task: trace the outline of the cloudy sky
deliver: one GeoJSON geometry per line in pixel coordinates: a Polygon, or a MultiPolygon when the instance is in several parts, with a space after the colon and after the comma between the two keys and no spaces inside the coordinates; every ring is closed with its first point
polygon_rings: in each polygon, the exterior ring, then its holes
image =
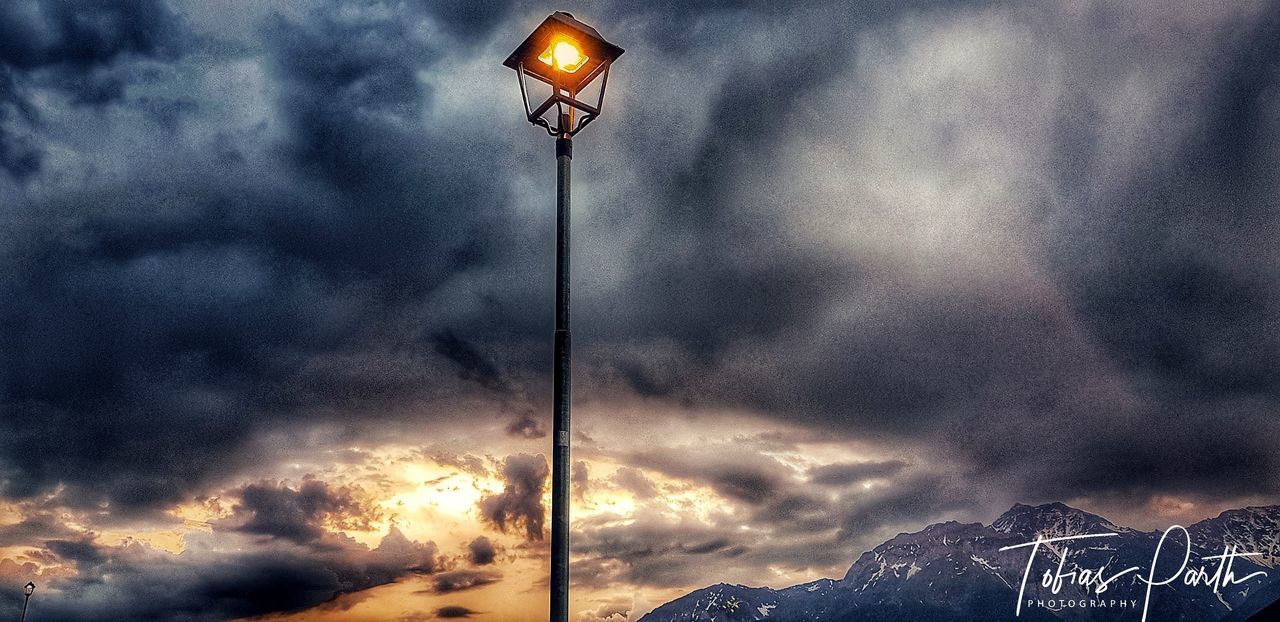
{"type": "Polygon", "coordinates": [[[568,9],[627,50],[611,76],[604,117],[578,137],[574,165],[575,289],[574,620],[632,620],[683,591],[721,581],[778,587],[842,573],[860,552],[894,534],[946,519],[988,521],[1015,502],[1064,501],[1132,526],[1154,528],[1280,497],[1280,8],[1265,2],[972,1],[475,3],[462,0],[134,0],[119,3],[22,0],[0,3],[0,583],[0,618],[17,617],[22,583],[36,581],[32,619],[544,620],[554,214],[553,141],[523,120],[515,77],[500,61],[551,10],[568,9]]]}

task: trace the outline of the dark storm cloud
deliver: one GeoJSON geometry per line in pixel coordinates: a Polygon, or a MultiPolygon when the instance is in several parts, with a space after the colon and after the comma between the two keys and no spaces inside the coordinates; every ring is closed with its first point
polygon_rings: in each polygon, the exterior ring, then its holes
{"type": "Polygon", "coordinates": [[[501,474],[505,482],[503,493],[483,497],[478,503],[482,518],[504,532],[509,527],[518,528],[523,527],[528,540],[542,540],[546,511],[542,498],[549,470],[545,457],[541,455],[516,454],[505,457],[501,474]]]}
{"type": "Polygon", "coordinates": [[[50,542],[49,548],[62,559],[76,560],[79,574],[76,578],[54,578],[42,587],[52,592],[41,603],[41,615],[55,620],[99,620],[105,610],[122,619],[183,620],[218,620],[305,609],[345,593],[388,583],[411,573],[431,573],[434,569],[435,544],[411,542],[393,528],[377,548],[369,549],[348,540],[335,540],[325,547],[311,548],[283,544],[260,550],[221,552],[206,545],[197,546],[178,556],[135,543],[114,547],[85,543],[50,542]]]}
{"type": "Polygon", "coordinates": [[[95,543],[91,540],[50,540],[45,543],[46,548],[58,558],[64,560],[74,562],[78,564],[93,565],[98,564],[106,559],[95,543]]]}
{"type": "MultiPolygon", "coordinates": [[[[1072,382],[1043,383],[1024,407],[1053,412],[1051,426],[1031,424],[1018,442],[984,451],[974,436],[993,433],[994,425],[1018,427],[1016,419],[1001,417],[966,434],[957,449],[986,472],[999,473],[1020,465],[1026,487],[1060,498],[1083,491],[1141,496],[1157,488],[1177,494],[1223,496],[1276,493],[1276,469],[1273,416],[1280,379],[1275,373],[1280,347],[1275,329],[1280,311],[1275,293],[1277,245],[1255,233],[1280,226],[1274,165],[1280,120],[1261,94],[1280,88],[1280,78],[1273,69],[1280,60],[1280,12],[1271,7],[1256,15],[1224,15],[1203,27],[1211,45],[1184,51],[1180,36],[1165,31],[1101,53],[1083,50],[1107,33],[1070,32],[1079,39],[1067,46],[1086,63],[1073,64],[1068,79],[1084,83],[1107,80],[1084,72],[1100,55],[1121,56],[1123,67],[1142,66],[1149,58],[1175,50],[1190,57],[1191,74],[1159,85],[1162,94],[1152,103],[1157,115],[1183,115],[1171,128],[1126,117],[1108,124],[1101,119],[1110,103],[1098,92],[1075,92],[1056,121],[1050,152],[1054,201],[1047,201],[1043,263],[1063,293],[1062,308],[1102,349],[1109,382],[1127,386],[1122,395],[1103,387],[1101,393],[1072,382]],[[1111,136],[1122,127],[1156,138],[1170,132],[1158,150],[1119,160],[1111,136]]],[[[1066,347],[1044,344],[1045,352],[1066,347]]]]}
{"type": "Polygon", "coordinates": [[[693,520],[673,520],[655,513],[639,511],[625,527],[588,520],[571,544],[574,552],[587,559],[575,565],[580,569],[574,576],[589,576],[601,587],[617,581],[628,581],[647,585],[676,586],[690,584],[715,565],[716,558],[724,558],[726,549],[741,536],[730,535],[731,529],[722,530],[693,520]]]}
{"type": "MultiPolygon", "coordinates": [[[[508,225],[499,221],[505,210],[506,191],[496,180],[467,165],[471,158],[457,158],[453,150],[459,147],[446,132],[436,136],[422,127],[422,116],[432,97],[431,88],[416,77],[441,58],[440,51],[412,33],[414,22],[372,10],[352,16],[319,11],[304,25],[280,21],[271,30],[278,76],[284,87],[282,110],[292,131],[286,144],[299,171],[345,193],[342,203],[314,216],[316,230],[306,227],[284,231],[290,237],[280,241],[324,271],[353,271],[372,278],[380,295],[396,299],[422,295],[457,272],[492,259],[508,225]]],[[[457,362],[458,343],[445,339],[449,356],[457,362]]],[[[471,143],[467,155],[474,156],[486,146],[471,143]]]]}
{"type": "Polygon", "coordinates": [[[502,579],[502,575],[496,571],[459,569],[439,573],[433,576],[432,580],[434,593],[443,594],[461,591],[494,583],[502,579]]]}
{"type": "Polygon", "coordinates": [[[761,471],[727,469],[713,475],[713,486],[720,492],[729,496],[756,503],[761,502],[773,495],[779,485],[773,474],[761,471]]]}
{"type": "Polygon", "coordinates": [[[163,3],[151,0],[123,3],[107,3],[67,1],[41,2],[18,0],[0,5],[0,168],[20,181],[40,170],[44,152],[34,134],[41,120],[37,107],[30,102],[37,88],[49,88],[68,94],[76,104],[102,105],[120,99],[125,85],[132,79],[130,71],[119,63],[121,59],[172,58],[187,48],[186,32],[180,20],[163,3]]]}
{"type": "Polygon", "coordinates": [[[497,551],[491,540],[483,536],[479,536],[468,544],[467,548],[468,554],[468,560],[475,565],[485,565],[492,564],[496,557],[497,551]]]}
{"type": "Polygon", "coordinates": [[[929,474],[905,478],[886,487],[876,489],[866,495],[846,498],[846,507],[838,514],[840,521],[840,539],[865,539],[883,527],[912,523],[922,516],[936,517],[947,511],[974,510],[973,492],[965,489],[950,478],[929,474]]]}
{"type": "MultiPolygon", "coordinates": [[[[0,8],[0,71],[9,81],[22,83],[23,87],[47,87],[67,93],[76,104],[101,105],[120,100],[133,72],[121,60],[146,59],[170,59],[189,49],[192,42],[184,24],[164,3],[156,0],[116,3],[64,0],[37,2],[18,0],[0,8]]],[[[13,90],[0,89],[0,101],[21,96],[13,90]]]]}
{"type": "MultiPolygon", "coordinates": [[[[305,412],[357,409],[367,416],[443,385],[438,358],[489,388],[505,385],[504,371],[541,379],[543,360],[524,352],[526,325],[500,319],[529,304],[511,293],[481,298],[478,314],[449,324],[422,317],[421,301],[452,277],[476,268],[508,266],[506,252],[528,245],[509,209],[510,191],[491,171],[507,141],[477,131],[464,139],[423,122],[436,101],[432,81],[419,78],[444,58],[440,42],[416,36],[414,14],[324,6],[295,20],[275,16],[262,26],[261,63],[274,90],[270,138],[222,137],[213,145],[170,146],[171,121],[135,130],[144,139],[165,144],[167,161],[193,163],[162,170],[125,159],[127,185],[91,184],[33,195],[16,227],[15,268],[6,278],[5,421],[39,421],[16,435],[4,451],[5,489],[10,496],[28,496],[62,483],[66,502],[88,506],[109,498],[122,511],[163,507],[257,456],[245,445],[262,425],[291,425],[305,412]],[[511,370],[496,365],[494,344],[516,352],[511,370]],[[496,324],[509,332],[485,335],[496,324]]],[[[808,52],[772,51],[712,87],[709,131],[688,148],[694,163],[688,170],[654,171],[675,183],[658,190],[654,224],[643,232],[654,255],[634,258],[653,269],[627,276],[635,299],[657,304],[623,316],[612,332],[629,341],[660,329],[698,357],[640,374],[623,363],[640,359],[619,348],[619,364],[632,388],[649,396],[672,392],[720,365],[707,355],[736,336],[769,335],[803,318],[833,262],[811,249],[790,245],[769,253],[770,232],[785,214],[738,219],[732,186],[739,174],[765,174],[789,127],[792,108],[769,95],[781,85],[799,98],[814,95],[840,76],[838,59],[849,52],[838,27],[828,25],[808,52]],[[728,245],[702,243],[714,229],[716,238],[759,247],[772,260],[744,264],[728,245]],[[782,85],[759,77],[785,65],[802,68],[782,85]]],[[[156,42],[122,31],[120,42],[93,44],[111,62],[146,54],[168,59],[172,26],[148,28],[156,42]]],[[[770,493],[767,473],[721,473],[720,487],[759,501],[770,493]]],[[[801,25],[819,23],[841,10],[826,7],[802,15],[801,25]]],[[[755,384],[740,395],[777,403],[766,387],[755,384]]],[[[538,428],[519,418],[511,431],[533,437],[538,428]]],[[[50,59],[64,52],[23,52],[50,59]]],[[[738,8],[717,8],[718,20],[738,8]]]]}
{"type": "Polygon", "coordinates": [[[468,618],[479,612],[474,611],[465,607],[459,606],[445,606],[436,610],[435,615],[441,619],[453,619],[468,618]]]}
{"type": "Polygon", "coordinates": [[[683,548],[682,552],[692,555],[703,555],[723,551],[729,548],[731,544],[730,540],[726,538],[717,538],[703,542],[690,545],[683,548]]]}
{"type": "Polygon", "coordinates": [[[78,67],[106,64],[123,55],[160,56],[176,52],[185,45],[181,37],[184,33],[179,20],[165,4],[156,0],[140,0],[122,3],[108,3],[72,0],[55,0],[51,2],[17,1],[5,3],[0,12],[0,61],[23,70],[62,64],[78,67]]]}
{"type": "MultiPolygon", "coordinates": [[[[833,61],[846,53],[843,42],[832,37],[757,65],[744,67],[727,77],[707,110],[709,126],[702,140],[690,147],[694,164],[687,170],[663,172],[676,175],[663,189],[660,203],[635,263],[653,267],[632,276],[639,281],[630,286],[647,294],[636,298],[635,319],[648,324],[637,329],[668,334],[702,356],[731,339],[770,336],[800,317],[822,299],[822,284],[831,266],[826,258],[810,254],[806,249],[779,245],[773,233],[781,213],[741,218],[733,195],[740,175],[768,166],[775,153],[769,147],[782,137],[792,122],[788,117],[790,98],[805,98],[833,78],[833,61]],[[712,233],[733,243],[704,243],[712,233]],[[754,261],[761,255],[772,257],[770,262],[754,261]],[[788,99],[771,96],[781,91],[789,94],[788,99]],[[752,253],[740,253],[740,249],[751,246],[752,253]]],[[[624,366],[625,375],[640,394],[657,394],[666,390],[654,377],[633,366],[624,366]]]]}
{"type": "Polygon", "coordinates": [[[308,479],[296,489],[274,482],[265,482],[247,486],[239,491],[240,501],[234,508],[235,516],[228,521],[234,524],[233,529],[245,533],[284,539],[303,544],[316,541],[325,534],[324,521],[337,524],[368,527],[369,520],[376,518],[376,511],[359,498],[359,492],[346,487],[334,488],[321,481],[308,479]]]}
{"type": "Polygon", "coordinates": [[[629,387],[638,395],[644,397],[664,396],[670,394],[675,385],[676,381],[670,368],[663,368],[655,361],[648,365],[638,361],[624,361],[617,364],[617,370],[629,387]]]}
{"type": "MultiPolygon", "coordinates": [[[[177,555],[128,538],[116,547],[97,542],[91,533],[71,538],[52,538],[22,557],[39,560],[46,568],[40,581],[43,594],[41,616],[68,621],[101,619],[103,610],[123,619],[184,620],[220,620],[305,609],[347,593],[388,583],[411,574],[432,574],[441,570],[435,543],[411,541],[394,526],[373,549],[345,536],[327,531],[300,544],[288,538],[250,540],[222,529],[225,525],[216,524],[214,533],[186,533],[184,551],[177,555]],[[55,570],[70,565],[75,571],[68,576],[55,570]]],[[[328,499],[332,489],[312,480],[301,492],[274,486],[249,487],[239,493],[252,500],[261,497],[262,489],[328,499]]],[[[283,503],[279,500],[255,502],[258,506],[307,505],[298,498],[283,503]]],[[[2,603],[0,613],[13,613],[11,603],[2,603]]],[[[341,524],[343,520],[330,518],[330,522],[341,524]]]]}
{"type": "Polygon", "coordinates": [[[489,2],[473,2],[466,0],[416,0],[419,6],[461,39],[467,41],[484,40],[512,11],[516,4],[505,0],[489,2]]]}
{"type": "Polygon", "coordinates": [[[1275,491],[1274,420],[1261,414],[1276,405],[1276,245],[1259,232],[1275,228],[1277,112],[1265,94],[1275,91],[1279,10],[1254,6],[1220,13],[1191,7],[1168,15],[1147,7],[1124,11],[1097,4],[1077,15],[1050,3],[971,10],[961,5],[898,22],[891,12],[853,27],[863,38],[825,47],[837,60],[804,64],[802,52],[762,54],[761,67],[792,67],[717,82],[707,103],[707,131],[687,147],[688,159],[649,159],[658,199],[631,261],[645,267],[630,284],[642,306],[628,310],[629,330],[660,332],[683,348],[658,371],[624,361],[614,368],[632,393],[707,404],[738,404],[842,433],[933,443],[937,457],[1012,495],[1152,494],[1155,490],[1217,497],[1239,495],[1255,481],[1267,495],[1275,491]],[[779,72],[794,78],[793,98],[769,98],[779,72]],[[1145,96],[1123,91],[1121,76],[1143,75],[1145,96]],[[823,242],[821,236],[847,228],[840,247],[823,242]],[[1197,32],[1194,46],[1179,33],[1197,32]],[[828,156],[804,159],[814,148],[828,156]],[[934,183],[939,194],[918,191],[934,183]]]}
{"type": "Polygon", "coordinates": [[[897,460],[881,462],[836,463],[810,468],[807,473],[810,482],[823,485],[839,487],[870,479],[889,477],[897,474],[907,466],[905,462],[897,460]]]}
{"type": "Polygon", "coordinates": [[[512,421],[504,428],[506,433],[512,437],[528,439],[537,439],[546,437],[548,433],[544,423],[541,419],[537,418],[532,411],[524,411],[512,421]]]}
{"type": "Polygon", "coordinates": [[[22,97],[18,91],[17,78],[12,68],[0,65],[0,168],[15,178],[20,180],[38,171],[41,163],[42,153],[36,145],[34,139],[27,133],[35,120],[35,111],[22,97]]]}
{"type": "Polygon", "coordinates": [[[738,451],[727,455],[723,452],[716,452],[712,455],[691,448],[681,449],[663,449],[638,452],[626,458],[629,463],[639,467],[708,485],[721,494],[733,499],[759,505],[772,497],[784,483],[789,470],[775,459],[757,452],[738,451]]]}
{"type": "MultiPolygon", "coordinates": [[[[280,96],[270,114],[274,137],[226,132],[211,143],[175,141],[162,124],[132,128],[140,141],[151,141],[162,166],[120,155],[121,182],[108,179],[26,193],[19,208],[3,214],[12,237],[4,257],[0,409],[0,486],[6,496],[24,498],[62,486],[61,502],[86,508],[109,500],[115,513],[144,512],[179,501],[215,479],[262,457],[247,445],[262,428],[285,426],[307,413],[336,408],[375,418],[396,404],[451,387],[443,367],[466,351],[437,352],[429,336],[447,327],[422,316],[422,297],[460,270],[489,262],[511,225],[500,217],[507,205],[505,186],[468,162],[493,156],[493,143],[470,139],[466,158],[457,157],[458,138],[420,122],[432,96],[419,76],[440,54],[410,32],[415,22],[396,14],[328,6],[293,22],[276,17],[264,25],[260,60],[280,96]]],[[[14,29],[52,10],[69,23],[6,39],[6,61],[28,67],[45,61],[85,75],[104,63],[130,63],[146,53],[161,58],[171,26],[152,25],[167,12],[128,16],[148,3],[131,3],[114,9],[58,3],[4,23],[14,29]],[[93,33],[66,34],[80,22],[93,33]],[[68,36],[87,49],[69,49],[68,36]]],[[[153,119],[151,99],[141,101],[142,113],[153,119]]],[[[5,146],[6,162],[26,157],[5,146]]],[[[10,119],[20,108],[0,107],[10,119]]],[[[217,68],[196,63],[193,72],[217,68]]],[[[215,53],[200,63],[222,61],[215,53]]]]}
{"type": "Polygon", "coordinates": [[[807,492],[791,492],[773,499],[766,505],[758,509],[753,515],[753,521],[782,526],[796,533],[824,532],[833,528],[842,512],[840,508],[825,497],[807,492]]]}
{"type": "Polygon", "coordinates": [[[458,365],[462,379],[474,381],[486,388],[496,391],[508,390],[501,373],[493,362],[476,350],[474,346],[451,331],[447,330],[432,335],[435,351],[458,365]]]}
{"type": "Polygon", "coordinates": [[[76,531],[63,524],[55,515],[48,513],[36,513],[36,514],[24,516],[22,520],[11,524],[0,526],[0,547],[15,546],[53,539],[67,539],[77,535],[76,531]]]}
{"type": "MultiPolygon", "coordinates": [[[[1274,329],[1277,317],[1274,295],[1276,246],[1251,234],[1275,226],[1280,215],[1274,199],[1280,181],[1274,173],[1275,141],[1280,119],[1267,98],[1280,84],[1275,68],[1280,59],[1280,11],[1268,10],[1256,21],[1222,39],[1223,47],[1212,51],[1204,69],[1214,70],[1193,93],[1199,127],[1160,158],[1135,168],[1106,202],[1071,191],[1081,211],[1057,219],[1063,233],[1071,235],[1048,248],[1049,264],[1071,290],[1076,312],[1089,324],[1118,363],[1158,382],[1176,398],[1207,399],[1222,395],[1255,395],[1274,398],[1280,386],[1274,361],[1280,360],[1280,339],[1274,329]]],[[[1078,126],[1062,131],[1059,147],[1075,166],[1064,170],[1057,182],[1062,189],[1079,182],[1080,168],[1107,157],[1099,137],[1078,126]]],[[[1084,114],[1095,110],[1096,103],[1086,101],[1084,114]]]]}

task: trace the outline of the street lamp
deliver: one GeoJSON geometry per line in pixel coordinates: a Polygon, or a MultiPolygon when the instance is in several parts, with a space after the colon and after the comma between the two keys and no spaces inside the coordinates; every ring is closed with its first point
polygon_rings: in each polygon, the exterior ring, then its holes
{"type": "Polygon", "coordinates": [[[610,66],[624,52],[621,48],[608,42],[593,28],[577,20],[567,12],[556,12],[546,18],[504,62],[505,66],[517,71],[520,89],[528,121],[544,128],[557,139],[568,139],[600,115],[610,66]],[[535,107],[530,106],[530,90],[526,83],[526,76],[551,86],[551,95],[535,107]],[[588,104],[578,98],[599,78],[600,88],[594,104],[588,104]],[[545,117],[555,108],[550,120],[545,117]]]}
{"type": "Polygon", "coordinates": [[[569,537],[571,346],[570,339],[569,238],[570,170],[573,136],[601,114],[610,66],[624,51],[608,42],[594,29],[565,12],[556,12],[545,19],[505,61],[504,65],[516,71],[528,121],[547,130],[556,140],[557,172],[557,228],[556,297],[553,380],[554,408],[552,470],[550,622],[567,622],[569,608],[569,537]],[[550,86],[550,95],[536,107],[531,107],[526,76],[550,86]],[[598,77],[599,89],[593,106],[579,99],[598,77]]]}
{"type": "Polygon", "coordinates": [[[24,605],[21,616],[21,621],[25,622],[25,616],[29,600],[35,589],[35,585],[33,582],[29,582],[23,587],[24,599],[24,605]]]}

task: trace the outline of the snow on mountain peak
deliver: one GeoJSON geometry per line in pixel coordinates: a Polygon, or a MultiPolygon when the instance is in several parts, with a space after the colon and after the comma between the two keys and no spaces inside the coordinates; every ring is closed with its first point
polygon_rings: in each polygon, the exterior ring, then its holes
{"type": "Polygon", "coordinates": [[[1018,503],[991,523],[991,527],[998,532],[1021,536],[1030,540],[1038,538],[1052,538],[1083,534],[1102,533],[1128,533],[1134,530],[1116,525],[1105,518],[1071,507],[1059,502],[1033,506],[1018,503]]]}

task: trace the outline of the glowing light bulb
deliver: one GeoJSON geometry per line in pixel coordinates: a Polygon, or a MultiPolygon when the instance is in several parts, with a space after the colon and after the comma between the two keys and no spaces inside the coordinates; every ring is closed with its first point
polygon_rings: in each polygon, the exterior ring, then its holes
{"type": "Polygon", "coordinates": [[[588,58],[573,42],[562,39],[551,44],[538,57],[540,61],[557,68],[568,73],[574,73],[585,64],[588,58]]]}

